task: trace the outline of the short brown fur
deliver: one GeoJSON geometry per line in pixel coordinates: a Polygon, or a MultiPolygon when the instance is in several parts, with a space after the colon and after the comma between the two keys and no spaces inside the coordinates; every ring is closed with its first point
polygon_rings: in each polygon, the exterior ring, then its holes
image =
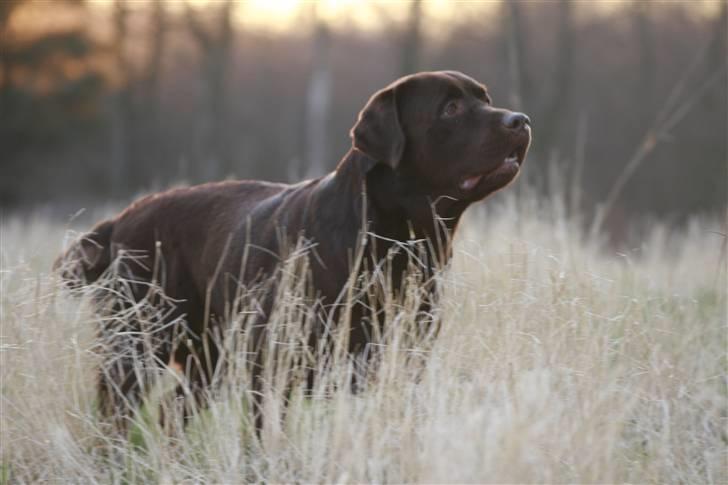
{"type": "MultiPolygon", "coordinates": [[[[447,262],[451,255],[450,241],[464,210],[471,204],[508,185],[517,175],[530,143],[530,120],[524,115],[493,107],[484,86],[459,72],[445,71],[421,73],[402,78],[372,96],[352,129],[352,147],[332,173],[320,178],[291,185],[258,181],[227,181],[171,190],[139,199],[113,219],[101,222],[60,257],[57,264],[70,287],[95,282],[122,250],[141,251],[143,264],[127,264],[128,277],[144,282],[152,281],[156,255],[162,254],[164,277],[160,279],[165,294],[181,302],[169,319],[185,316],[193,346],[161,346],[157,356],[160,362],[172,362],[185,369],[192,354],[202,350],[207,292],[212,325],[222,325],[231,285],[250,283],[264,275],[272,275],[280,262],[281,244],[294,244],[301,235],[316,243],[317,258],[311,258],[311,278],[324,308],[335,301],[350,276],[350,256],[356,249],[363,226],[381,238],[367,256],[375,261],[385,256],[395,241],[407,241],[413,237],[430,242],[429,273],[447,262]],[[241,262],[247,247],[247,262],[241,275],[241,262]]],[[[110,395],[119,387],[133,403],[138,400],[138,386],[131,372],[122,372],[101,378],[100,393],[109,414],[120,404],[110,395]]],[[[370,339],[365,308],[357,308],[351,321],[350,352],[360,352],[370,339]]],[[[401,254],[393,259],[393,287],[397,290],[408,261],[401,254]]],[[[202,388],[213,369],[204,368],[202,373],[189,373],[188,377],[202,388]]],[[[259,314],[263,326],[273,301],[269,298],[259,314]]],[[[133,298],[142,299],[148,287],[139,285],[133,298]]],[[[214,351],[208,363],[217,365],[218,355],[214,351]]]]}

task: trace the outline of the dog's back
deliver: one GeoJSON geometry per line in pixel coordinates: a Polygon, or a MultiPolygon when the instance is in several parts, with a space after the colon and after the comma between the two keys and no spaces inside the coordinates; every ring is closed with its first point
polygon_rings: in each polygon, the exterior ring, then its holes
{"type": "MultiPolygon", "coordinates": [[[[153,268],[155,253],[164,256],[166,264],[183,265],[194,273],[203,254],[213,252],[227,240],[232,230],[248,217],[261,202],[285,190],[288,185],[254,181],[228,181],[174,189],[146,196],[134,202],[116,217],[100,222],[90,231],[75,241],[56,261],[54,265],[67,285],[73,288],[94,282],[106,271],[113,260],[126,250],[133,252],[138,272],[153,268]]],[[[175,295],[182,298],[191,295],[175,295]]]]}

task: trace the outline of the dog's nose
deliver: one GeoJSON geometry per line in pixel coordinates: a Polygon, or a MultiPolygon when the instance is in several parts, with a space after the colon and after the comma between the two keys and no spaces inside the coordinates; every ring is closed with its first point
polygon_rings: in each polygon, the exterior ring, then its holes
{"type": "Polygon", "coordinates": [[[531,121],[529,117],[523,113],[517,112],[510,112],[505,115],[503,119],[503,123],[508,129],[516,131],[523,129],[525,125],[531,125],[531,121]]]}

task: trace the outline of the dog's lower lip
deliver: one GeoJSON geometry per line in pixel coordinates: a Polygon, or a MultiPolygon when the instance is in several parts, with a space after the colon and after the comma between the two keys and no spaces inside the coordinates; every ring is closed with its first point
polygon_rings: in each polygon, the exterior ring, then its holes
{"type": "Polygon", "coordinates": [[[476,186],[480,181],[484,175],[473,175],[462,180],[460,184],[460,188],[464,190],[470,190],[476,186]]]}
{"type": "Polygon", "coordinates": [[[460,189],[465,191],[469,191],[476,187],[483,178],[495,173],[507,166],[512,165],[519,165],[519,158],[517,153],[514,152],[507,157],[506,157],[500,165],[494,169],[486,173],[477,174],[469,176],[463,179],[462,180],[459,185],[460,189]]]}

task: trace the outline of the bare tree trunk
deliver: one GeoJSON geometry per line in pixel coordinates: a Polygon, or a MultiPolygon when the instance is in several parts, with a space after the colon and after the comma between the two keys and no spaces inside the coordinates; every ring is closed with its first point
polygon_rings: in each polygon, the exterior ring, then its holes
{"type": "Polygon", "coordinates": [[[208,180],[228,174],[232,168],[229,152],[227,122],[227,110],[225,104],[227,97],[227,73],[230,62],[233,34],[231,14],[234,4],[233,0],[226,0],[218,8],[214,29],[216,33],[206,30],[193,8],[187,5],[186,12],[187,23],[202,53],[203,102],[198,130],[196,156],[197,162],[201,164],[200,174],[203,179],[208,180]]]}
{"type": "Polygon", "coordinates": [[[418,71],[420,66],[421,46],[422,39],[421,34],[422,4],[422,0],[414,0],[410,5],[410,10],[407,24],[402,43],[401,58],[401,75],[407,75],[418,71]]]}
{"type": "Polygon", "coordinates": [[[218,42],[216,43],[211,56],[209,70],[210,102],[213,124],[213,142],[216,147],[223,175],[229,175],[233,170],[233,163],[230,152],[228,133],[228,111],[226,107],[228,96],[228,70],[230,66],[233,37],[232,16],[232,10],[235,3],[231,0],[227,0],[222,5],[219,12],[217,26],[220,33],[218,42]]]}
{"type": "MultiPolygon", "coordinates": [[[[560,0],[557,6],[559,17],[559,30],[553,63],[554,69],[546,84],[547,88],[544,95],[537,93],[531,78],[528,65],[529,51],[527,28],[524,17],[524,8],[530,8],[528,3],[513,0],[502,3],[502,16],[505,20],[502,33],[506,63],[508,68],[508,79],[510,88],[509,99],[510,107],[527,112],[533,121],[536,132],[533,148],[536,157],[554,159],[556,145],[563,123],[569,119],[566,115],[570,106],[574,51],[573,6],[571,0],[560,0]]],[[[538,177],[531,180],[539,186],[543,183],[544,177],[538,177]]]]}
{"type": "Polygon", "coordinates": [[[559,33],[555,50],[556,56],[552,64],[554,68],[544,97],[537,99],[528,70],[528,47],[527,30],[524,26],[523,11],[524,3],[516,1],[503,2],[504,11],[503,15],[507,20],[504,35],[506,47],[509,81],[511,89],[509,102],[514,109],[524,110],[530,114],[538,131],[535,148],[543,155],[554,148],[565,118],[564,114],[568,109],[571,96],[570,91],[573,75],[574,42],[573,21],[573,5],[571,0],[559,0],[559,33]]]}
{"type": "MultiPolygon", "coordinates": [[[[145,95],[148,100],[157,100],[159,95],[159,88],[163,56],[165,52],[167,24],[165,5],[163,0],[153,0],[152,7],[151,21],[152,25],[150,40],[149,51],[150,52],[147,63],[145,81],[145,95]]],[[[155,105],[154,109],[158,109],[155,105]]]]}
{"type": "Polygon", "coordinates": [[[652,22],[650,17],[651,3],[641,0],[635,0],[633,6],[635,32],[638,40],[639,52],[639,71],[638,88],[641,110],[638,114],[642,123],[647,122],[654,115],[655,103],[656,59],[653,28],[652,22]]]}
{"type": "Polygon", "coordinates": [[[0,113],[7,107],[9,103],[11,84],[11,76],[13,69],[13,64],[6,50],[12,45],[11,33],[6,31],[6,26],[12,14],[12,12],[19,4],[18,0],[6,0],[0,3],[0,113]]]}
{"type": "Polygon", "coordinates": [[[533,96],[527,65],[526,53],[526,36],[525,31],[522,27],[521,3],[515,1],[503,2],[503,8],[507,10],[502,16],[507,19],[507,30],[506,41],[508,65],[509,84],[510,88],[509,99],[512,108],[518,110],[525,110],[524,106],[530,106],[533,96]]]}
{"type": "MultiPolygon", "coordinates": [[[[2,41],[0,41],[0,113],[8,109],[10,99],[11,83],[11,79],[13,68],[13,64],[9,56],[5,52],[3,48],[2,41]]],[[[2,27],[0,27],[0,33],[2,33],[2,27]]]]}
{"type": "Polygon", "coordinates": [[[538,129],[539,144],[542,148],[542,153],[553,150],[556,146],[564,121],[568,120],[566,114],[570,107],[572,97],[571,88],[573,76],[574,43],[573,20],[573,5],[571,0],[559,0],[559,34],[556,48],[557,56],[553,64],[555,67],[550,84],[550,89],[547,94],[537,112],[537,116],[534,122],[538,129]]]}
{"type": "Polygon", "coordinates": [[[145,99],[146,119],[144,134],[145,140],[145,157],[146,161],[142,175],[145,179],[153,176],[152,167],[158,167],[166,161],[163,146],[163,136],[160,117],[160,89],[162,66],[166,44],[167,21],[164,0],[154,0],[152,5],[151,20],[151,34],[149,40],[149,53],[144,74],[143,97],[145,99]]]}
{"type": "Polygon", "coordinates": [[[724,73],[728,74],[728,58],[727,54],[728,46],[728,2],[723,2],[720,12],[715,21],[713,36],[710,44],[708,48],[706,68],[705,67],[706,74],[712,72],[715,66],[722,66],[724,73]]]}
{"type": "Polygon", "coordinates": [[[328,126],[332,93],[332,78],[330,57],[331,41],[331,34],[327,26],[319,18],[314,17],[314,34],[312,67],[307,91],[306,106],[306,158],[307,166],[301,175],[308,177],[315,177],[323,174],[329,165],[328,154],[329,141],[328,136],[328,126]]]}
{"type": "Polygon", "coordinates": [[[133,177],[131,163],[131,140],[130,127],[132,109],[129,85],[131,66],[125,51],[125,40],[128,34],[128,6],[124,0],[115,0],[113,16],[114,36],[114,53],[118,74],[121,78],[120,85],[112,96],[111,103],[111,158],[112,162],[111,179],[111,185],[112,193],[117,197],[127,192],[131,187],[133,177]]]}

